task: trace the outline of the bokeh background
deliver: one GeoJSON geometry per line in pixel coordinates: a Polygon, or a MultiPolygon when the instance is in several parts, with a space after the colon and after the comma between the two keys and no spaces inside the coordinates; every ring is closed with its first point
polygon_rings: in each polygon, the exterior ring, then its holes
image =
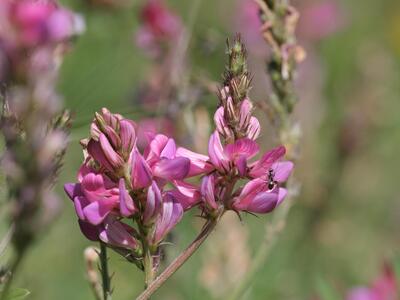
{"type": "MultiPolygon", "coordinates": [[[[322,0],[296,0],[295,4],[300,11],[299,40],[308,54],[298,73],[297,88],[300,99],[294,116],[302,127],[301,155],[294,174],[301,183],[301,192],[289,215],[286,227],[263,267],[246,294],[245,299],[313,299],[317,296],[342,299],[349,287],[367,283],[377,276],[384,261],[395,262],[400,244],[399,160],[400,146],[400,4],[398,0],[322,0]]],[[[66,106],[74,111],[75,117],[71,141],[58,189],[62,193],[61,183],[75,180],[76,171],[83,159],[78,140],[85,137],[94,112],[104,106],[136,120],[163,115],[164,111],[154,108],[144,110],[139,91],[154,70],[156,62],[134,43],[134,35],[139,25],[139,10],[144,1],[135,0],[132,6],[122,9],[89,5],[82,0],[62,0],[63,4],[85,15],[87,31],[77,39],[73,50],[66,58],[61,71],[59,90],[64,98],[66,106]]],[[[243,224],[232,216],[227,216],[223,224],[201,250],[155,295],[153,299],[225,299],[236,282],[245,274],[257,246],[264,237],[266,224],[271,215],[258,217],[245,216],[243,224]]],[[[250,69],[254,75],[253,101],[264,101],[268,94],[263,62],[268,52],[261,42],[246,34],[248,20],[241,0],[194,0],[190,1],[168,0],[167,5],[179,15],[192,32],[187,51],[187,66],[191,74],[201,74],[201,78],[219,82],[225,63],[225,38],[242,31],[249,48],[250,69]]],[[[24,261],[15,284],[31,291],[31,300],[52,300],[93,299],[85,277],[83,251],[91,243],[83,238],[78,228],[73,207],[68,199],[64,196],[64,209],[58,220],[43,235],[24,261]]],[[[118,256],[111,253],[110,268],[113,272],[114,299],[133,299],[142,289],[143,276],[131,265],[118,256]]],[[[217,97],[210,93],[202,93],[190,108],[194,112],[196,125],[202,125],[196,145],[203,152],[206,132],[211,125],[210,118],[217,105],[217,97]]],[[[171,238],[176,246],[167,246],[167,259],[174,257],[195,235],[202,223],[186,216],[171,238]]],[[[184,121],[166,116],[180,135],[180,144],[188,144],[197,138],[185,136],[184,121]]],[[[267,121],[261,139],[265,147],[275,145],[274,134],[267,121]]]]}

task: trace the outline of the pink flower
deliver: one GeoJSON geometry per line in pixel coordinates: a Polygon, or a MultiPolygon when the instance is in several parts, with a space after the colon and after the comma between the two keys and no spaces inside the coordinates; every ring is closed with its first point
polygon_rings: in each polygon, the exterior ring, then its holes
{"type": "Polygon", "coordinates": [[[345,13],[339,5],[337,1],[327,0],[305,7],[301,12],[300,22],[299,25],[299,29],[301,36],[310,40],[319,40],[327,37],[333,34],[342,28],[346,22],[345,19],[345,13]]]}
{"type": "Polygon", "coordinates": [[[346,298],[348,300],[394,300],[398,299],[397,290],[397,286],[395,274],[391,266],[385,265],[382,275],[369,287],[359,287],[352,289],[349,293],[346,298]]]}
{"type": "Polygon", "coordinates": [[[151,243],[155,245],[159,244],[165,237],[175,226],[182,218],[183,214],[183,209],[180,203],[176,201],[172,195],[167,193],[163,198],[163,202],[161,207],[161,211],[155,223],[155,228],[151,243]]]}
{"type": "Polygon", "coordinates": [[[171,42],[175,41],[182,31],[182,24],[178,17],[169,10],[165,5],[162,0],[148,0],[141,12],[141,26],[136,34],[136,44],[140,47],[148,51],[154,55],[158,55],[160,52],[162,44],[166,42],[171,42]]]}
{"type": "Polygon", "coordinates": [[[65,9],[59,7],[55,2],[50,0],[46,1],[21,0],[19,1],[10,1],[10,4],[8,20],[16,34],[17,40],[21,45],[29,47],[41,45],[49,43],[58,42],[65,40],[82,31],[82,20],[78,18],[75,14],[65,9]]]}

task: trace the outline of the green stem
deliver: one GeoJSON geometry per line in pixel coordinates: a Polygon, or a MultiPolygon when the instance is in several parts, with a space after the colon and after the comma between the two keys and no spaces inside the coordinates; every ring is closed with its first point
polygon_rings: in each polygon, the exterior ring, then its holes
{"type": "Polygon", "coordinates": [[[217,218],[207,221],[204,226],[202,230],[194,241],[173,261],[153,282],[148,286],[146,290],[141,293],[135,300],[146,300],[160,288],[180,267],[191,257],[207,238],[211,233],[214,229],[218,223],[224,212],[222,211],[217,218]]]}
{"type": "Polygon", "coordinates": [[[148,249],[145,249],[144,263],[145,279],[145,289],[147,289],[149,285],[153,282],[154,279],[156,274],[153,261],[153,256],[149,247],[145,247],[148,249]]]}
{"type": "Polygon", "coordinates": [[[10,268],[10,276],[6,282],[5,282],[1,295],[0,300],[4,300],[7,299],[8,294],[17,270],[20,265],[22,260],[24,256],[25,251],[22,251],[17,254],[10,268]]]}
{"type": "Polygon", "coordinates": [[[107,248],[105,244],[102,242],[100,242],[100,255],[99,253],[100,260],[102,280],[103,294],[103,299],[106,300],[110,300],[112,299],[111,294],[111,289],[110,278],[108,268],[107,248]]]}

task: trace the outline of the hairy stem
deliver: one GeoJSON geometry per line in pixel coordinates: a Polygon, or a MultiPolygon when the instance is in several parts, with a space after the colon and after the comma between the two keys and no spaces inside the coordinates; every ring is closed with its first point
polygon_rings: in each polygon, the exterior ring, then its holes
{"type": "Polygon", "coordinates": [[[111,294],[111,289],[110,278],[108,268],[107,248],[105,244],[102,242],[100,242],[100,251],[99,255],[100,259],[100,265],[101,269],[100,269],[102,277],[103,297],[104,300],[110,300],[112,299],[111,294]]]}
{"type": "Polygon", "coordinates": [[[156,274],[153,261],[153,256],[149,248],[148,248],[146,249],[145,250],[144,262],[145,282],[145,289],[147,289],[154,279],[156,274]]]}
{"type": "Polygon", "coordinates": [[[222,212],[215,218],[207,221],[204,226],[202,230],[193,242],[172,262],[153,282],[149,285],[145,291],[136,298],[136,300],[146,300],[160,288],[180,267],[190,258],[209,236],[216,226],[224,212],[222,212]]]}

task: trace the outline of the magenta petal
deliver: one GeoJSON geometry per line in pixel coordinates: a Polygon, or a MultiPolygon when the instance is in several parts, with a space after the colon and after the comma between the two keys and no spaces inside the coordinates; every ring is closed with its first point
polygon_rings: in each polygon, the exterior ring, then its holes
{"type": "Polygon", "coordinates": [[[175,158],[176,149],[176,145],[174,140],[170,138],[167,142],[164,148],[161,152],[160,154],[160,158],[166,158],[171,159],[175,158]]]}
{"type": "Polygon", "coordinates": [[[257,118],[253,116],[253,117],[250,118],[250,121],[247,130],[247,137],[253,140],[256,140],[258,137],[260,133],[260,124],[257,118]]]}
{"type": "Polygon", "coordinates": [[[100,145],[103,152],[107,159],[114,168],[118,168],[122,166],[124,162],[120,155],[115,151],[107,138],[104,134],[100,134],[99,139],[100,145]]]}
{"type": "Polygon", "coordinates": [[[376,298],[375,295],[375,294],[371,289],[364,287],[359,287],[351,290],[349,294],[347,295],[346,300],[381,300],[380,298],[376,298]]]}
{"type": "Polygon", "coordinates": [[[94,225],[99,225],[112,210],[114,207],[114,203],[111,203],[107,201],[98,201],[90,204],[83,208],[83,212],[85,217],[88,222],[94,225]]]}
{"type": "Polygon", "coordinates": [[[247,157],[243,155],[237,159],[236,164],[240,176],[245,176],[247,172],[247,157]]]}
{"type": "Polygon", "coordinates": [[[99,239],[99,226],[96,226],[84,221],[80,220],[78,221],[81,231],[86,238],[92,241],[98,241],[99,239]]]}
{"type": "Polygon", "coordinates": [[[254,141],[250,139],[245,138],[243,139],[237,140],[234,144],[230,144],[226,146],[225,151],[228,157],[232,160],[239,156],[244,156],[248,158],[246,159],[249,159],[253,157],[259,152],[259,148],[258,144],[254,141]]]}
{"type": "Polygon", "coordinates": [[[274,179],[275,180],[280,183],[287,181],[288,178],[293,170],[294,165],[293,162],[289,161],[284,161],[282,162],[278,162],[273,164],[271,167],[274,171],[275,172],[274,179]]]}
{"type": "Polygon", "coordinates": [[[158,215],[161,208],[162,197],[161,192],[156,183],[156,182],[153,181],[151,186],[149,188],[147,194],[147,199],[145,209],[143,216],[143,222],[146,224],[150,224],[154,219],[158,215]]]}
{"type": "Polygon", "coordinates": [[[151,141],[148,146],[145,150],[144,155],[146,158],[146,160],[150,166],[151,166],[160,159],[161,154],[164,148],[167,144],[169,139],[167,136],[161,134],[157,134],[151,141]]]}
{"type": "Polygon", "coordinates": [[[81,184],[77,183],[78,184],[71,183],[67,183],[65,184],[64,185],[64,190],[70,199],[72,200],[77,196],[81,196],[82,194],[81,188],[81,184]]]}
{"type": "Polygon", "coordinates": [[[136,135],[135,130],[133,125],[130,121],[126,120],[121,120],[120,123],[120,134],[122,146],[122,149],[128,153],[130,153],[133,147],[136,140],[136,135]]]}
{"type": "Polygon", "coordinates": [[[157,244],[161,242],[171,229],[182,219],[183,213],[183,209],[181,205],[173,199],[173,198],[170,194],[166,194],[165,198],[163,203],[161,216],[156,223],[154,236],[153,240],[153,244],[157,244]]]}
{"type": "Polygon", "coordinates": [[[177,188],[168,192],[169,193],[180,203],[185,211],[196,205],[199,201],[200,197],[200,193],[197,187],[196,186],[183,181],[175,181],[174,184],[177,188]]]}
{"type": "Polygon", "coordinates": [[[182,147],[179,147],[176,152],[176,156],[179,157],[185,157],[189,159],[190,161],[190,168],[189,172],[187,176],[189,177],[194,176],[201,174],[210,172],[213,168],[213,166],[207,161],[209,160],[208,156],[197,153],[194,152],[182,147]]]}
{"type": "Polygon", "coordinates": [[[182,157],[178,157],[173,159],[163,159],[156,163],[153,169],[153,172],[155,176],[168,180],[180,180],[185,178],[189,172],[190,168],[190,159],[182,157]]]}
{"type": "Polygon", "coordinates": [[[262,158],[255,163],[252,167],[249,173],[251,177],[255,178],[265,176],[272,165],[274,163],[285,155],[286,151],[285,147],[281,146],[280,146],[264,154],[262,158]]]}
{"type": "Polygon", "coordinates": [[[138,149],[135,149],[132,156],[132,175],[131,173],[132,180],[132,184],[135,189],[142,188],[144,188],[150,186],[152,181],[152,176],[151,171],[149,167],[144,159],[137,150],[138,149]]]}
{"type": "Polygon", "coordinates": [[[227,159],[224,153],[219,134],[216,130],[210,137],[209,142],[208,148],[209,156],[211,161],[216,167],[221,168],[224,166],[227,161],[227,159]]]}
{"type": "Polygon", "coordinates": [[[74,203],[75,210],[77,215],[81,220],[85,220],[85,216],[83,210],[86,206],[90,204],[90,203],[85,197],[81,196],[76,196],[73,201],[74,203]]]}
{"type": "Polygon", "coordinates": [[[215,190],[215,179],[213,175],[209,175],[211,176],[207,176],[203,177],[200,190],[203,198],[207,207],[213,210],[219,209],[218,208],[218,206],[216,202],[214,190],[215,190]]]}
{"type": "Polygon", "coordinates": [[[120,200],[119,198],[120,204],[120,211],[122,216],[127,217],[131,216],[132,215],[136,212],[136,208],[134,204],[133,200],[129,194],[130,193],[126,190],[125,181],[122,177],[119,182],[119,188],[120,200]]]}
{"type": "Polygon", "coordinates": [[[267,213],[271,211],[277,206],[278,198],[278,193],[276,192],[263,192],[258,194],[257,194],[253,199],[245,208],[245,210],[250,212],[257,213],[267,213]]]}
{"type": "Polygon", "coordinates": [[[103,232],[101,231],[99,236],[102,241],[110,245],[117,247],[132,249],[136,249],[138,244],[136,240],[130,235],[126,228],[127,225],[120,222],[116,220],[106,221],[103,232]]]}
{"type": "Polygon", "coordinates": [[[244,99],[241,104],[240,109],[239,125],[242,127],[248,122],[251,117],[252,104],[251,103],[248,99],[244,99]]]}
{"type": "Polygon", "coordinates": [[[113,168],[109,161],[107,159],[100,145],[100,143],[92,139],[91,139],[88,144],[87,149],[88,152],[91,157],[95,160],[102,166],[111,171],[113,170],[113,168]]]}

